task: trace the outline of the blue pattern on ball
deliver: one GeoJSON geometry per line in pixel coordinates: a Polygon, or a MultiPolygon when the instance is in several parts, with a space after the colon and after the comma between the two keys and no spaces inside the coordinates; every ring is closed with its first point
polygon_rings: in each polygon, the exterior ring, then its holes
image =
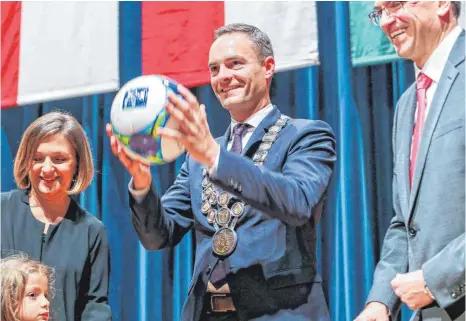
{"type": "Polygon", "coordinates": [[[146,134],[138,133],[131,136],[129,142],[129,146],[131,150],[140,155],[144,157],[156,156],[159,145],[152,135],[153,134],[146,134]]]}

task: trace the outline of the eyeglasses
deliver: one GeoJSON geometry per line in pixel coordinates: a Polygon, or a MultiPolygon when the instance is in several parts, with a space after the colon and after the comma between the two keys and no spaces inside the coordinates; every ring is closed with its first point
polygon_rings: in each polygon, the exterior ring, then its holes
{"type": "Polygon", "coordinates": [[[385,6],[380,8],[380,9],[372,11],[368,16],[376,26],[380,26],[380,21],[384,12],[386,13],[388,17],[392,18],[395,13],[401,9],[404,5],[406,1],[388,1],[385,6]]]}

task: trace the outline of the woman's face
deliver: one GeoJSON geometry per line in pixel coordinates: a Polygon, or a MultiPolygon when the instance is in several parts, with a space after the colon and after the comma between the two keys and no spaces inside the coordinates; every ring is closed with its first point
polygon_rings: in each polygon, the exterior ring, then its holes
{"type": "Polygon", "coordinates": [[[67,192],[70,188],[77,166],[76,153],[70,142],[62,134],[56,134],[41,141],[33,157],[29,174],[29,178],[34,192],[40,196],[48,199],[67,195],[67,192]]]}

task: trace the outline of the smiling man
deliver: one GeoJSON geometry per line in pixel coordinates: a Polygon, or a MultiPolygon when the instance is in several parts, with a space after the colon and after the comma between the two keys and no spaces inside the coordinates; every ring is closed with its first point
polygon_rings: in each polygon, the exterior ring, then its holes
{"type": "Polygon", "coordinates": [[[270,101],[270,85],[276,67],[270,37],[255,27],[243,24],[231,24],[218,29],[209,53],[209,66],[212,89],[222,105],[231,114],[231,124],[222,137],[214,139],[209,129],[204,106],[182,85],[178,88],[184,99],[171,94],[166,109],[181,124],[179,130],[159,130],[160,135],[177,138],[184,146],[188,153],[177,179],[163,197],[159,197],[151,183],[150,171],[146,165],[128,158],[108,127],[112,150],[132,175],[130,186],[130,202],[134,226],[144,246],[150,251],[175,246],[189,230],[194,229],[196,234],[196,254],[192,281],[183,311],[183,320],[300,320],[329,321],[329,316],[316,263],[316,227],[321,214],[324,197],[336,159],[334,138],[331,128],[322,121],[292,119],[282,114],[270,101]]]}
{"type": "Polygon", "coordinates": [[[412,60],[420,70],[417,80],[401,97],[397,105],[393,131],[393,155],[394,159],[393,194],[394,215],[384,240],[381,256],[374,275],[374,281],[364,311],[357,317],[357,321],[384,321],[397,316],[401,301],[414,311],[412,320],[434,321],[445,320],[465,320],[465,130],[465,68],[464,64],[465,54],[464,31],[457,24],[461,3],[445,1],[388,1],[375,3],[374,11],[369,15],[375,24],[380,26],[401,57],[412,60]]]}

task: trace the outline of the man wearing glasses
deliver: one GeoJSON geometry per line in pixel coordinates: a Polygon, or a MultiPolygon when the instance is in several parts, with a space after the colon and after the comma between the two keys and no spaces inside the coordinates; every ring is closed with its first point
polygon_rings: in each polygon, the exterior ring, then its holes
{"type": "Polygon", "coordinates": [[[380,259],[374,275],[374,282],[365,308],[355,321],[383,321],[396,317],[402,302],[414,311],[412,320],[432,321],[447,320],[465,320],[465,158],[465,133],[464,129],[465,97],[465,52],[464,31],[457,24],[461,3],[445,1],[385,1],[375,3],[374,10],[369,16],[376,25],[380,26],[394,46],[399,56],[412,60],[420,70],[417,80],[402,96],[398,102],[394,120],[393,139],[394,172],[393,179],[393,202],[395,214],[386,234],[380,259]]]}

